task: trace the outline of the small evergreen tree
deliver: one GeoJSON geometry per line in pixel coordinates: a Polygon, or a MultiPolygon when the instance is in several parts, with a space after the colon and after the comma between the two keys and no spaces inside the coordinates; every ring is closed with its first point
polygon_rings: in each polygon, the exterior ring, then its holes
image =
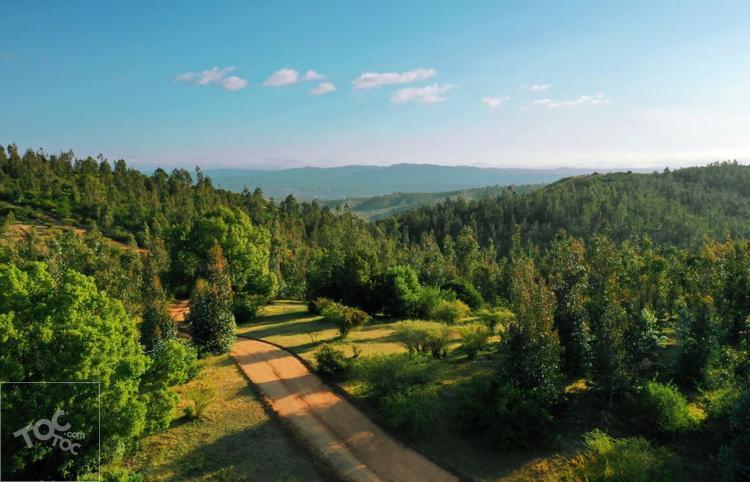
{"type": "Polygon", "coordinates": [[[208,263],[206,280],[198,280],[191,301],[191,307],[188,317],[188,322],[196,347],[201,354],[220,354],[228,352],[235,338],[235,331],[236,325],[233,313],[233,296],[230,277],[227,269],[227,265],[220,246],[216,243],[210,251],[208,263]]]}
{"type": "Polygon", "coordinates": [[[676,310],[679,318],[680,336],[680,351],[678,359],[677,372],[678,378],[693,385],[697,385],[705,381],[707,371],[717,352],[718,346],[717,322],[712,298],[710,296],[704,297],[693,296],[685,303],[680,303],[676,310]]]}
{"type": "Polygon", "coordinates": [[[143,276],[143,283],[142,287],[143,297],[143,306],[141,330],[141,342],[147,352],[151,352],[166,341],[174,338],[177,334],[177,327],[170,315],[166,298],[159,277],[153,272],[152,265],[147,258],[143,276]]]}

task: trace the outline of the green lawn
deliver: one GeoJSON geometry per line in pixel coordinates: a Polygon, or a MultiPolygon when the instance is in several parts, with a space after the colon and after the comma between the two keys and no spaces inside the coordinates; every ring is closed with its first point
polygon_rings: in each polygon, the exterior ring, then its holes
{"type": "Polygon", "coordinates": [[[133,471],[141,473],[147,481],[313,481],[331,480],[325,472],[314,465],[313,457],[293,441],[277,420],[272,419],[229,355],[201,360],[202,370],[197,379],[176,389],[181,398],[179,412],[187,402],[185,394],[197,387],[212,387],[215,391],[215,402],[206,409],[206,419],[201,421],[189,421],[179,417],[169,429],[143,439],[138,453],[122,465],[133,471]]]}
{"type": "MultiPolygon", "coordinates": [[[[561,473],[565,472],[569,466],[568,459],[575,451],[579,430],[573,429],[569,441],[560,451],[549,450],[529,451],[499,451],[489,446],[485,441],[464,433],[455,424],[452,417],[445,417],[436,424],[430,436],[410,444],[429,457],[473,479],[513,481],[519,480],[558,480],[561,473]]],[[[397,353],[406,351],[394,336],[394,331],[390,322],[375,319],[363,327],[352,330],[346,339],[341,339],[335,327],[325,321],[319,316],[308,313],[305,304],[293,301],[276,301],[260,310],[257,321],[238,327],[238,333],[266,340],[287,348],[313,364],[315,352],[324,344],[329,344],[351,355],[355,346],[360,350],[362,357],[377,353],[397,353]]],[[[457,383],[481,371],[492,370],[494,362],[491,352],[470,363],[457,348],[457,342],[446,360],[442,361],[440,371],[441,391],[446,412],[452,412],[459,409],[454,388],[457,383]]],[[[340,387],[359,400],[367,413],[378,421],[377,412],[361,397],[360,384],[355,380],[340,383],[340,387]]]]}
{"type": "Polygon", "coordinates": [[[266,340],[282,346],[292,351],[308,361],[314,362],[314,354],[321,345],[327,343],[351,355],[354,346],[358,347],[364,355],[379,353],[391,353],[404,352],[405,348],[395,339],[393,330],[390,324],[376,321],[357,329],[352,330],[346,339],[341,339],[335,327],[329,323],[324,322],[320,316],[308,314],[305,304],[292,301],[277,301],[262,308],[256,321],[239,327],[238,333],[266,340]]]}

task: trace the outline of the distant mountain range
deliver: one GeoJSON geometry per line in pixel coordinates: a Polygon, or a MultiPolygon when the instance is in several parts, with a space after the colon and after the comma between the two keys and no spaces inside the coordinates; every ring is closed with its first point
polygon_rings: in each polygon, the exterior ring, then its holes
{"type": "Polygon", "coordinates": [[[593,169],[558,168],[554,169],[486,168],[463,166],[443,166],[424,164],[398,164],[389,166],[353,166],[322,168],[309,167],[280,170],[206,169],[205,173],[211,178],[215,186],[238,192],[247,187],[253,189],[260,187],[266,196],[281,199],[290,194],[302,200],[318,199],[331,200],[368,197],[394,193],[434,193],[454,191],[490,186],[546,184],[567,177],[592,173],[593,169]]]}

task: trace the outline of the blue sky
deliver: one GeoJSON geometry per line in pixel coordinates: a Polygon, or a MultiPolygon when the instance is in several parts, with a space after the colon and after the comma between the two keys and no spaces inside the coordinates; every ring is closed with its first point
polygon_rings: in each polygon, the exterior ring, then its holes
{"type": "Polygon", "coordinates": [[[662,167],[729,159],[750,160],[750,1],[471,1],[371,1],[316,1],[160,2],[118,1],[4,1],[0,23],[0,142],[54,151],[72,149],[80,156],[99,154],[143,166],[234,166],[276,168],[306,165],[389,164],[401,162],[511,166],[662,167]]]}

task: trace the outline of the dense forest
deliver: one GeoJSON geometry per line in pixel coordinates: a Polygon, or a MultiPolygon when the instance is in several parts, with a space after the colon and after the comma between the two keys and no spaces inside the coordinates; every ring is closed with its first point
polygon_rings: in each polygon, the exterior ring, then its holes
{"type": "MultiPolygon", "coordinates": [[[[450,200],[371,223],[347,212],[332,211],[315,202],[269,201],[259,189],[235,193],[215,188],[201,170],[142,173],[120,162],[47,153],[0,146],[0,215],[7,233],[17,224],[54,223],[87,229],[83,237],[70,230],[55,236],[3,236],[0,251],[0,380],[32,381],[50,377],[104,380],[106,429],[102,435],[103,457],[112,461],[135,449],[140,436],[168,427],[174,403],[169,387],[194,377],[196,358],[227,352],[234,338],[234,324],[251,322],[259,306],[275,298],[305,299],[311,308],[338,327],[342,337],[373,318],[395,324],[410,354],[362,363],[372,383],[375,406],[409,437],[421,437],[437,410],[431,389],[419,390],[422,378],[448,355],[447,330],[471,315],[482,325],[461,335],[470,367],[480,351],[493,369],[470,378],[460,388],[460,409],[453,414],[466,432],[499,449],[554,445],[559,421],[570,417],[576,406],[567,388],[581,380],[589,403],[629,426],[628,435],[617,439],[596,430],[589,433],[573,474],[573,480],[672,480],[697,479],[748,480],[750,476],[750,217],[750,167],[729,163],[650,174],[620,173],[569,178],[530,192],[503,191],[499,196],[472,201],[450,200]],[[166,309],[169,299],[190,296],[193,306],[187,321],[193,343],[179,342],[166,309]],[[700,417],[687,407],[699,393],[700,417]],[[107,243],[105,236],[130,245],[126,249],[107,243]],[[61,358],[58,347],[63,345],[72,353],[61,358]],[[712,460],[695,467],[694,459],[712,460]],[[605,477],[610,469],[622,477],[605,477]]],[[[12,459],[14,474],[38,474],[42,469],[81,475],[92,469],[94,454],[66,466],[44,452],[12,459]]],[[[330,349],[319,356],[321,372],[342,376],[351,361],[330,349]]],[[[25,410],[20,393],[3,395],[3,403],[22,418],[25,410]]]]}
{"type": "Polygon", "coordinates": [[[707,235],[715,239],[747,238],[750,234],[747,217],[750,212],[750,169],[735,162],[649,174],[619,173],[574,177],[561,180],[535,192],[519,194],[508,190],[499,196],[470,201],[459,199],[416,209],[399,216],[395,226],[404,234],[416,240],[428,232],[442,240],[447,235],[456,236],[464,226],[469,226],[483,247],[493,243],[503,254],[509,251],[514,225],[521,225],[523,239],[538,245],[547,245],[561,228],[575,237],[587,239],[606,225],[612,238],[619,243],[637,236],[647,236],[656,242],[683,247],[697,247],[707,235]]]}

